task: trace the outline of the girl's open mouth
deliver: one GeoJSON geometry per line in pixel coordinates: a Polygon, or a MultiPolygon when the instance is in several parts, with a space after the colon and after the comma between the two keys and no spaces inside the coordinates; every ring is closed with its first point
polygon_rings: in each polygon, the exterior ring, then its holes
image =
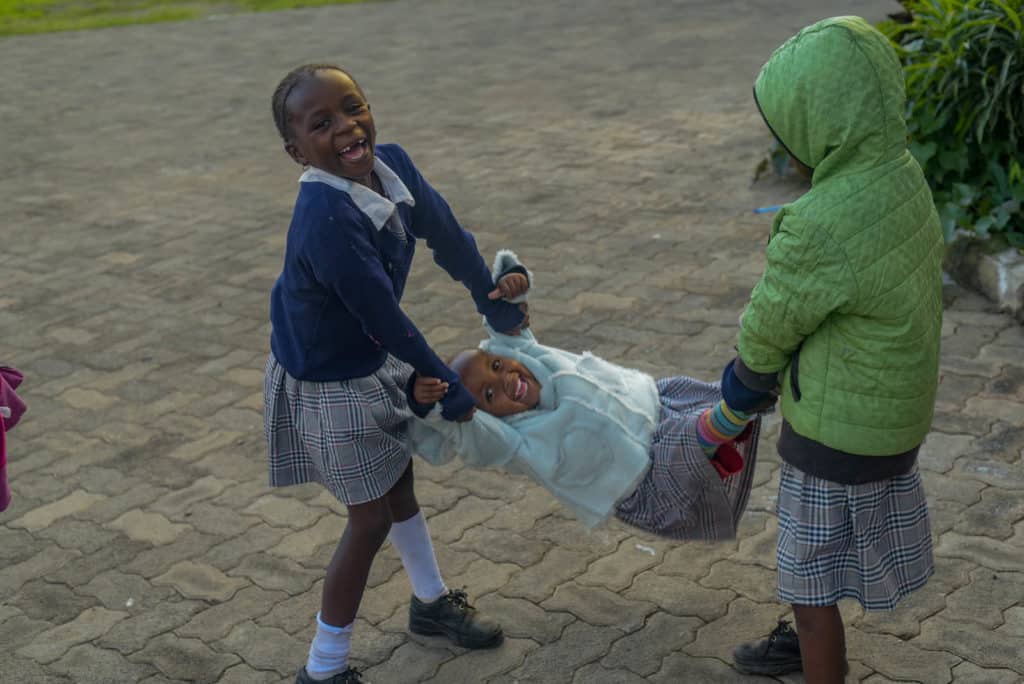
{"type": "Polygon", "coordinates": [[[343,149],[339,152],[339,156],[346,162],[353,162],[361,160],[368,152],[367,146],[365,138],[361,138],[343,149]]]}
{"type": "Polygon", "coordinates": [[[525,396],[527,392],[528,387],[527,382],[523,379],[519,377],[513,399],[518,402],[522,400],[525,396]]]}

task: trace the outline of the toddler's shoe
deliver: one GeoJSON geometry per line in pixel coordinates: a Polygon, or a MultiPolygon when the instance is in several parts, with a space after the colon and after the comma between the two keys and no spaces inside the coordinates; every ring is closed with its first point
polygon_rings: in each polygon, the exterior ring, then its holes
{"type": "Polygon", "coordinates": [[[304,666],[299,672],[295,680],[295,684],[368,684],[370,683],[363,679],[358,669],[351,667],[340,673],[332,676],[325,680],[314,680],[308,673],[304,666]]]}
{"type": "Polygon", "coordinates": [[[443,635],[459,646],[471,649],[482,649],[498,647],[503,641],[503,631],[498,623],[479,616],[475,608],[468,603],[467,594],[462,590],[449,590],[447,594],[430,603],[425,603],[413,596],[410,608],[409,628],[412,633],[423,635],[443,635]]]}
{"type": "Polygon", "coordinates": [[[742,673],[773,676],[802,671],[802,661],[798,636],[787,621],[781,619],[776,627],[767,638],[757,642],[744,644],[735,649],[733,657],[737,669],[742,673]]]}

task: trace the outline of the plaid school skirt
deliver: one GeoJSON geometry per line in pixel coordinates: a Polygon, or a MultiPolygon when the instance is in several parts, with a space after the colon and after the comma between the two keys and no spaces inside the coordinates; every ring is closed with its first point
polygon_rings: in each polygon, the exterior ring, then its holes
{"type": "Polygon", "coordinates": [[[793,604],[813,606],[835,605],[842,598],[856,599],[867,611],[890,610],[906,595],[924,585],[933,573],[932,541],[926,501],[917,467],[909,473],[881,481],[856,485],[838,484],[809,475],[787,463],[783,463],[778,504],[779,531],[777,544],[778,594],[782,601],[793,604]]]}
{"type": "Polygon", "coordinates": [[[407,405],[405,384],[412,371],[410,366],[389,355],[383,365],[370,376],[334,382],[300,381],[289,376],[271,353],[265,371],[264,430],[269,449],[269,483],[275,487],[314,482],[320,483],[345,505],[355,505],[378,499],[390,490],[405,471],[411,460],[411,450],[408,438],[408,422],[413,416],[407,405]]]}
{"type": "Polygon", "coordinates": [[[699,540],[714,541],[734,538],[752,488],[761,418],[753,420],[751,438],[737,447],[745,462],[740,472],[725,480],[720,479],[698,441],[696,431],[698,418],[706,409],[715,407],[722,398],[719,386],[681,376],[657,381],[661,405],[659,421],[652,440],[650,469],[638,488],[618,505],[615,515],[622,521],[656,535],[677,540],[699,540]]]}

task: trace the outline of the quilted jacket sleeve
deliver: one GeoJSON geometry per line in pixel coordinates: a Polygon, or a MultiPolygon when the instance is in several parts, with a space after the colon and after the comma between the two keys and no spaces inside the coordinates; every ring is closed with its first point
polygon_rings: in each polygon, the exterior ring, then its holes
{"type": "Polygon", "coordinates": [[[808,223],[798,216],[788,214],[783,216],[767,248],[765,272],[753,291],[750,302],[742,317],[739,347],[740,358],[749,369],[759,373],[769,373],[781,370],[786,366],[791,355],[807,337],[813,333],[831,313],[854,301],[856,285],[844,251],[826,231],[808,223]]]}

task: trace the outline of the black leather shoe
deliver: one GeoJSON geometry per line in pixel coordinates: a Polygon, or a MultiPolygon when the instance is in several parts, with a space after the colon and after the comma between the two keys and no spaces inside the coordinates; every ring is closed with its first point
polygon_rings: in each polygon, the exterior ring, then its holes
{"type": "Polygon", "coordinates": [[[459,646],[471,649],[495,648],[503,642],[502,628],[496,622],[480,617],[475,608],[468,603],[467,594],[462,590],[450,590],[447,594],[430,603],[424,603],[413,596],[410,608],[409,628],[412,633],[423,635],[443,635],[459,646]]]}
{"type": "Polygon", "coordinates": [[[304,666],[299,672],[295,680],[295,684],[370,684],[362,679],[362,675],[358,669],[350,667],[341,673],[336,674],[325,680],[314,680],[308,673],[304,666]]]}
{"type": "Polygon", "coordinates": [[[798,636],[787,621],[782,620],[765,640],[741,645],[732,653],[737,670],[746,674],[769,675],[780,675],[802,671],[802,661],[798,636]]]}

